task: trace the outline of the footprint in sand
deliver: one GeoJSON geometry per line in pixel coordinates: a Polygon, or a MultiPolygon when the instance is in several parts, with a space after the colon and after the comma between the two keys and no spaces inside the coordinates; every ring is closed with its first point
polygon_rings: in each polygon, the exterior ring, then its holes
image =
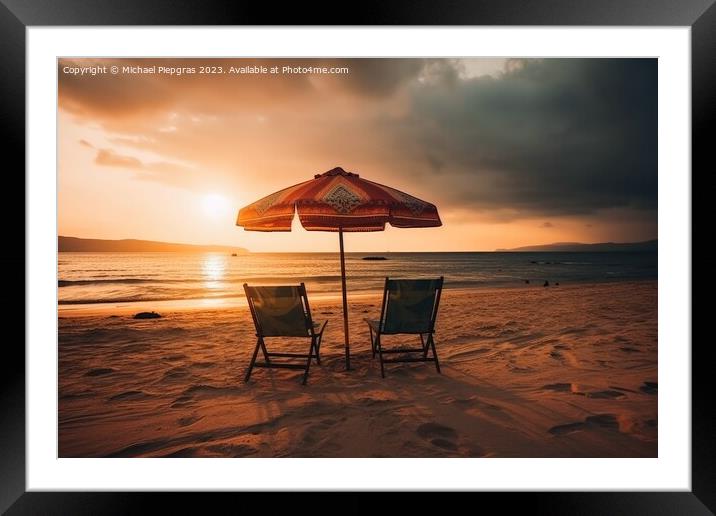
{"type": "Polygon", "coordinates": [[[238,458],[247,457],[256,454],[259,450],[253,446],[246,444],[221,444],[217,445],[212,445],[207,447],[207,450],[212,453],[216,454],[220,457],[225,457],[238,458]]]}
{"type": "Polygon", "coordinates": [[[431,422],[420,425],[417,430],[417,434],[424,439],[429,440],[434,446],[452,451],[457,451],[457,444],[453,441],[457,440],[458,434],[456,430],[450,427],[431,422]]]}
{"type": "Polygon", "coordinates": [[[457,451],[457,446],[454,442],[439,438],[435,438],[430,441],[433,445],[441,448],[453,451],[457,451]]]}
{"type": "Polygon", "coordinates": [[[101,376],[113,373],[115,370],[111,368],[94,368],[96,369],[91,369],[87,371],[84,375],[86,377],[92,377],[101,376]]]}
{"type": "Polygon", "coordinates": [[[614,414],[600,414],[586,417],[585,420],[587,424],[609,429],[618,430],[619,426],[618,420],[614,414]]]}
{"type": "Polygon", "coordinates": [[[631,389],[630,389],[618,386],[609,386],[610,389],[612,389],[620,391],[633,393],[637,393],[638,392],[631,389]]]}
{"type": "Polygon", "coordinates": [[[596,414],[598,415],[589,416],[582,422],[575,422],[554,426],[548,430],[549,433],[558,436],[566,435],[592,427],[597,427],[612,430],[619,430],[619,424],[615,414],[596,414]]]}
{"type": "Polygon", "coordinates": [[[590,398],[601,399],[620,399],[628,397],[623,392],[612,390],[605,390],[603,391],[589,392],[585,395],[590,398]]]}
{"type": "Polygon", "coordinates": [[[381,399],[369,397],[362,397],[364,398],[359,398],[358,401],[363,405],[367,406],[371,406],[382,403],[386,401],[381,399]]]}
{"type": "Polygon", "coordinates": [[[316,443],[318,438],[317,437],[313,432],[313,431],[310,427],[305,433],[299,443],[303,446],[301,447],[310,446],[316,443]]]}
{"type": "Polygon", "coordinates": [[[63,394],[59,396],[60,399],[65,400],[80,399],[85,398],[92,397],[96,394],[90,390],[85,390],[79,392],[63,394]]]}
{"type": "Polygon", "coordinates": [[[557,392],[570,392],[572,389],[572,383],[555,383],[553,384],[547,384],[542,387],[543,390],[549,390],[557,392]]]}
{"type": "Polygon", "coordinates": [[[431,422],[429,423],[425,423],[419,426],[416,433],[421,437],[428,439],[429,438],[437,437],[451,439],[456,439],[458,434],[455,429],[436,423],[431,422]]]}
{"type": "Polygon", "coordinates": [[[204,417],[202,416],[186,416],[188,417],[183,417],[178,419],[177,421],[178,425],[182,427],[189,426],[202,419],[204,417]]]}
{"type": "Polygon", "coordinates": [[[468,449],[467,457],[484,457],[488,456],[488,451],[478,445],[470,445],[468,449]]]}
{"type": "Polygon", "coordinates": [[[169,381],[183,378],[188,377],[190,373],[184,367],[180,366],[179,367],[175,367],[165,372],[162,378],[162,381],[169,381]]]}
{"type": "Polygon", "coordinates": [[[109,401],[136,400],[145,398],[151,396],[142,391],[131,390],[133,391],[127,391],[110,397],[109,401]]]}
{"type": "Polygon", "coordinates": [[[584,429],[585,425],[583,422],[574,422],[576,423],[571,423],[559,425],[553,427],[548,430],[549,433],[555,435],[564,435],[579,431],[584,429]]]}
{"type": "Polygon", "coordinates": [[[190,367],[204,369],[212,368],[215,364],[212,362],[207,361],[203,362],[194,362],[190,364],[190,367]]]}
{"type": "Polygon", "coordinates": [[[584,392],[577,390],[577,387],[570,383],[556,383],[552,384],[543,385],[542,390],[548,390],[556,392],[570,392],[575,395],[583,396],[596,399],[622,399],[627,397],[625,393],[618,390],[608,390],[588,392],[584,392]]]}
{"type": "Polygon", "coordinates": [[[633,347],[626,346],[618,348],[623,352],[628,353],[640,353],[642,352],[638,349],[633,347]]]}
{"type": "Polygon", "coordinates": [[[170,361],[174,361],[181,360],[188,357],[185,356],[187,355],[181,354],[173,354],[162,357],[162,360],[170,361]]]}
{"type": "Polygon", "coordinates": [[[653,382],[645,381],[641,387],[640,388],[641,391],[647,394],[654,395],[658,394],[658,386],[657,382],[653,382]]]}
{"type": "Polygon", "coordinates": [[[199,456],[199,448],[195,447],[185,447],[172,452],[167,454],[161,455],[161,457],[168,458],[191,458],[199,456]]]}
{"type": "Polygon", "coordinates": [[[204,447],[195,446],[183,448],[168,454],[163,455],[163,457],[183,458],[184,457],[229,457],[236,458],[245,457],[256,453],[258,449],[246,444],[217,444],[204,447]]]}

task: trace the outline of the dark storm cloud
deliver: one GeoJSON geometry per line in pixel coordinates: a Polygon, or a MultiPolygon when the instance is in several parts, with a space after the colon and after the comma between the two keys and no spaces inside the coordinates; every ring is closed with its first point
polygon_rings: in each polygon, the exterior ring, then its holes
{"type": "Polygon", "coordinates": [[[338,76],[341,83],[347,90],[370,96],[386,96],[391,94],[399,87],[419,75],[428,61],[421,59],[387,59],[357,59],[337,61],[331,60],[325,63],[333,66],[340,65],[349,67],[349,74],[338,76]]]}
{"type": "Polygon", "coordinates": [[[399,123],[406,136],[403,143],[427,158],[426,169],[440,173],[439,182],[449,200],[478,209],[505,208],[520,214],[570,215],[591,213],[601,209],[620,207],[655,209],[657,200],[657,61],[653,59],[543,59],[511,62],[504,74],[496,78],[485,76],[454,82],[448,87],[433,88],[423,85],[415,88],[411,115],[399,123]],[[442,163],[438,171],[433,164],[442,163]]]}

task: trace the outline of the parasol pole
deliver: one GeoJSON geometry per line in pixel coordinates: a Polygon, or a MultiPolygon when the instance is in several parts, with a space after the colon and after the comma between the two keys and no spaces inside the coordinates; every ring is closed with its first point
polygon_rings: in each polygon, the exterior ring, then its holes
{"type": "Polygon", "coordinates": [[[344,252],[343,229],[339,225],[339,236],[340,254],[341,274],[342,290],[343,312],[344,331],[345,339],[345,348],[346,370],[350,370],[349,334],[348,323],[347,297],[346,288],[345,257],[344,252]]]}

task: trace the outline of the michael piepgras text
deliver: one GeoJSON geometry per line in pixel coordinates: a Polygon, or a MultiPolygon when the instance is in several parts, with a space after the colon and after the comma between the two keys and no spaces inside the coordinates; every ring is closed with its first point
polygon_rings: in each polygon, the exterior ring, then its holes
{"type": "Polygon", "coordinates": [[[349,67],[343,67],[288,65],[281,65],[267,66],[263,65],[227,66],[202,65],[198,66],[167,66],[153,65],[149,66],[133,65],[109,65],[75,66],[67,65],[62,68],[63,73],[72,75],[89,76],[108,74],[116,75],[120,74],[153,75],[171,75],[175,76],[205,74],[259,75],[346,75],[350,73],[349,67]]]}

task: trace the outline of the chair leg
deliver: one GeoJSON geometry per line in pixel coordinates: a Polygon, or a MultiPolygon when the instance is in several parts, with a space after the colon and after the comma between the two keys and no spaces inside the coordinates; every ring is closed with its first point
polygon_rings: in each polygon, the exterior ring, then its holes
{"type": "Polygon", "coordinates": [[[437,355],[434,341],[433,336],[431,333],[428,337],[428,341],[432,349],[432,352],[435,362],[436,369],[439,374],[441,374],[441,372],[438,359],[438,355],[437,355]]]}
{"type": "Polygon", "coordinates": [[[249,381],[257,356],[259,349],[262,345],[262,341],[260,337],[259,339],[258,337],[256,346],[246,374],[244,379],[245,383],[249,381]]]}
{"type": "Polygon", "coordinates": [[[423,348],[423,358],[426,358],[428,353],[429,348],[428,347],[425,342],[423,335],[424,334],[420,334],[421,347],[423,348]]]}
{"type": "Polygon", "coordinates": [[[381,370],[381,374],[382,378],[385,378],[384,367],[382,352],[382,350],[380,340],[380,333],[377,333],[376,338],[376,346],[379,357],[381,370]]]}
{"type": "Polygon", "coordinates": [[[306,385],[310,367],[313,356],[315,349],[316,337],[312,337],[307,361],[302,384],[306,385]]]}
{"type": "Polygon", "coordinates": [[[375,358],[375,354],[376,350],[375,349],[375,345],[372,327],[369,324],[369,330],[371,345],[372,354],[372,358],[375,358]]]}
{"type": "Polygon", "coordinates": [[[265,361],[267,364],[270,363],[270,360],[268,352],[264,342],[263,338],[259,338],[260,344],[265,361]]]}
{"type": "Polygon", "coordinates": [[[315,356],[317,365],[321,365],[320,356],[320,347],[322,339],[322,333],[316,337],[316,341],[315,352],[316,352],[315,356]]]}

